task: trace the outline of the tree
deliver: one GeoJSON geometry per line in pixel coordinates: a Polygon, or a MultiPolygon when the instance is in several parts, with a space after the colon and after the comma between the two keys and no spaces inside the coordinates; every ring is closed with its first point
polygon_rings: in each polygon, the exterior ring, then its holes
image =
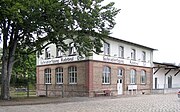
{"type": "Polygon", "coordinates": [[[59,46],[64,50],[67,50],[68,45],[64,43],[64,40],[69,39],[73,40],[78,51],[80,55],[84,54],[88,56],[90,51],[97,53],[101,52],[102,43],[103,37],[108,35],[115,24],[114,18],[117,14],[120,11],[114,7],[113,8],[114,3],[110,3],[104,6],[100,5],[104,0],[0,0],[0,38],[3,44],[2,67],[2,76],[1,97],[5,100],[9,100],[10,98],[9,90],[12,71],[13,66],[16,61],[15,57],[18,52],[25,55],[35,52],[39,51],[43,48],[49,44],[53,43],[59,46]]]}

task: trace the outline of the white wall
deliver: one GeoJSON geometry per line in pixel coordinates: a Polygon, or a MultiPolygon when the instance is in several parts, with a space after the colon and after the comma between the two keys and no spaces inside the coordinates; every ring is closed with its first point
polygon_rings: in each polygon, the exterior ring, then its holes
{"type": "MultiPolygon", "coordinates": [[[[106,39],[106,43],[107,41],[110,45],[110,56],[108,56],[104,57],[104,53],[100,53],[100,55],[98,55],[94,53],[93,56],[94,57],[89,57],[89,59],[97,60],[102,61],[114,62],[115,63],[127,64],[139,66],[151,67],[153,66],[152,63],[153,57],[152,55],[153,51],[154,50],[150,49],[136,45],[132,45],[132,44],[114,40],[106,39]],[[124,48],[124,59],[118,58],[119,52],[119,46],[123,46],[124,48]],[[131,50],[134,49],[136,50],[136,60],[131,60],[131,50]],[[146,60],[144,63],[142,60],[142,51],[146,52],[146,60]],[[105,60],[105,58],[107,59],[109,60],[105,60]]],[[[51,51],[51,59],[45,59],[45,50],[42,51],[43,54],[38,58],[37,59],[37,65],[48,64],[52,64],[56,62],[60,62],[58,63],[65,62],[60,60],[63,58],[56,58],[56,46],[55,44],[51,44],[46,47],[50,47],[51,51]]],[[[63,57],[72,58],[72,57],[73,56],[68,56],[68,50],[63,57]]],[[[75,58],[69,60],[73,61],[77,61],[79,58],[77,57],[73,57],[75,58]]],[[[69,41],[71,40],[67,40],[67,43],[71,42],[69,41]]],[[[103,48],[102,46],[102,50],[103,52],[103,48]]]]}
{"type": "MultiPolygon", "coordinates": [[[[168,77],[171,76],[172,76],[172,88],[179,88],[180,86],[180,73],[175,76],[174,75],[179,71],[177,70],[172,69],[165,77],[165,73],[169,70],[162,68],[156,72],[153,76],[153,89],[155,89],[155,78],[157,78],[157,89],[164,89],[164,84],[166,89],[167,87],[168,89],[168,77]]],[[[154,70],[152,71],[154,71],[158,68],[154,68],[154,70]]]]}

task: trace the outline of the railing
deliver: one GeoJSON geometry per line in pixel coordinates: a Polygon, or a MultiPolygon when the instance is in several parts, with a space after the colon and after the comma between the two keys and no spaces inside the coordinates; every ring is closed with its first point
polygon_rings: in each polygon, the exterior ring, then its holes
{"type": "Polygon", "coordinates": [[[68,96],[86,96],[87,94],[87,87],[84,85],[74,84],[70,85],[60,84],[38,84],[36,85],[37,89],[36,87],[37,91],[37,95],[40,96],[63,96],[61,97],[68,96]]]}

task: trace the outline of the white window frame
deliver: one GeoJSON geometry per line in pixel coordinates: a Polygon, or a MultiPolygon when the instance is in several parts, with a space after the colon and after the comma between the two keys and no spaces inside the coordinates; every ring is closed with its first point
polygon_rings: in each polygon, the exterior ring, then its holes
{"type": "Polygon", "coordinates": [[[46,84],[51,84],[51,69],[50,68],[46,68],[44,71],[45,81],[44,79],[45,83],[46,84]]]}
{"type": "Polygon", "coordinates": [[[142,51],[142,61],[144,61],[145,63],[146,59],[146,52],[144,51],[142,51]]]}
{"type": "Polygon", "coordinates": [[[69,84],[77,84],[77,67],[75,66],[71,66],[69,67],[68,68],[69,80],[69,84]]]}
{"type": "Polygon", "coordinates": [[[120,77],[124,76],[123,75],[124,70],[121,68],[118,69],[118,74],[116,74],[120,77]]]}
{"type": "Polygon", "coordinates": [[[104,55],[110,55],[110,44],[106,42],[104,42],[104,55]]]}
{"type": "Polygon", "coordinates": [[[63,84],[63,68],[59,67],[55,69],[55,73],[56,71],[55,75],[56,73],[56,84],[63,84]]]}
{"type": "Polygon", "coordinates": [[[56,57],[61,57],[63,55],[62,50],[60,46],[57,46],[56,49],[56,57]]]}
{"type": "Polygon", "coordinates": [[[102,82],[102,84],[110,84],[110,80],[111,72],[111,68],[107,66],[104,66],[103,69],[102,82]]]}
{"type": "Polygon", "coordinates": [[[133,49],[131,51],[131,58],[132,60],[136,60],[136,51],[137,50],[133,49]]]}
{"type": "Polygon", "coordinates": [[[45,59],[50,59],[51,57],[51,51],[50,47],[46,47],[48,48],[45,48],[45,59]]]}
{"type": "Polygon", "coordinates": [[[130,84],[136,84],[136,70],[132,69],[130,71],[130,84]]]}
{"type": "Polygon", "coordinates": [[[70,43],[69,46],[69,55],[76,55],[77,51],[74,45],[74,43],[70,43]]]}
{"type": "Polygon", "coordinates": [[[147,71],[143,70],[141,72],[141,81],[140,79],[141,83],[142,84],[146,84],[146,72],[147,71]]]}
{"type": "Polygon", "coordinates": [[[123,46],[119,46],[119,56],[120,58],[124,58],[124,47],[123,46]]]}

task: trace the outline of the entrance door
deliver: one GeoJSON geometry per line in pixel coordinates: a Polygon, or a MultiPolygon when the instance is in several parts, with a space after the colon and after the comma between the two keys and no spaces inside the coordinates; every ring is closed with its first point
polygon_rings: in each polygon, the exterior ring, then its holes
{"type": "Polygon", "coordinates": [[[121,95],[123,92],[123,88],[122,84],[123,82],[121,78],[117,80],[117,87],[118,95],[121,95]]]}
{"type": "Polygon", "coordinates": [[[168,88],[172,88],[172,76],[169,76],[168,79],[168,88]]]}
{"type": "Polygon", "coordinates": [[[157,89],[157,78],[155,78],[155,89],[157,89]]]}

